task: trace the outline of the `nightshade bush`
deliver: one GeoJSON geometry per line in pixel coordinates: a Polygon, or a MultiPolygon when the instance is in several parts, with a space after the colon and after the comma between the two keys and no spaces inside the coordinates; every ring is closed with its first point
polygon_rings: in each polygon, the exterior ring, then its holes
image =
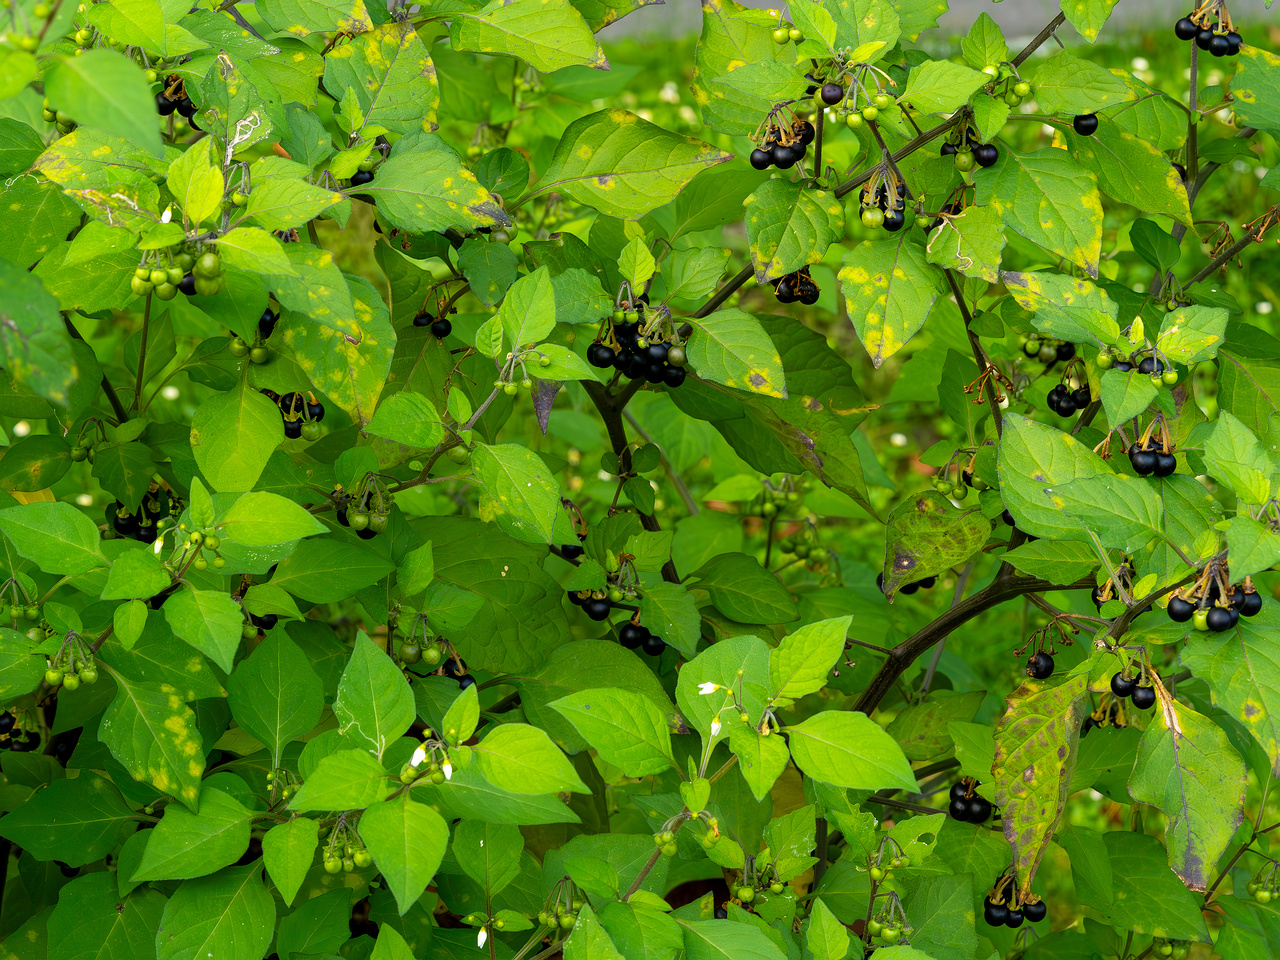
{"type": "MultiPolygon", "coordinates": [[[[947,8],[940,0],[794,0],[783,14],[705,0],[688,110],[662,126],[619,104],[651,80],[611,68],[593,33],[646,0],[443,0],[416,5],[260,0],[254,5],[6,0],[0,48],[0,344],[3,348],[0,712],[0,930],[5,958],[204,960],[314,957],[689,960],[947,960],[1274,956],[1280,948],[1273,784],[1280,767],[1280,624],[1270,571],[1280,562],[1280,340],[1249,322],[1218,276],[1273,236],[1279,211],[1262,203],[1213,222],[1192,213],[1222,167],[1277,158],[1280,58],[1215,0],[1160,33],[1191,65],[1186,101],[1089,56],[1115,0],[1074,0],[1019,52],[984,13],[948,59],[916,43],[947,8]],[[870,423],[933,437],[911,473],[866,439],[870,423]],[[840,355],[845,316],[867,357],[840,355]]],[[[1274,200],[1280,174],[1271,168],[1250,195],[1274,200]]]]}

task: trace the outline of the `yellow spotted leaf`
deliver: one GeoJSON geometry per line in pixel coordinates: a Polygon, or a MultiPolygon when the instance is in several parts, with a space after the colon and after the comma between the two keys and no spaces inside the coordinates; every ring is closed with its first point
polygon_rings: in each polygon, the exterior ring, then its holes
{"type": "Polygon", "coordinates": [[[925,252],[903,233],[893,239],[865,242],[846,253],[839,275],[848,314],[863,345],[876,367],[898,351],[921,329],[938,295],[937,280],[942,274],[927,261],[925,252]]]}
{"type": "Polygon", "coordinates": [[[688,362],[698,376],[738,390],[776,398],[787,398],[785,376],[780,355],[773,342],[755,317],[738,309],[725,309],[701,319],[690,319],[694,331],[687,343],[688,362]]]}
{"type": "Polygon", "coordinates": [[[149,783],[159,791],[173,796],[194,812],[197,808],[201,778],[205,768],[204,753],[195,715],[183,701],[178,690],[167,683],[139,683],[106,666],[116,682],[117,690],[115,697],[104,713],[98,733],[99,738],[135,780],[149,783]]]}
{"type": "Polygon", "coordinates": [[[844,206],[832,193],[819,189],[804,189],[800,183],[782,179],[771,179],[762,184],[744,201],[745,222],[756,279],[760,283],[777,279],[804,266],[820,262],[831,244],[839,241],[844,233],[844,206]]]}

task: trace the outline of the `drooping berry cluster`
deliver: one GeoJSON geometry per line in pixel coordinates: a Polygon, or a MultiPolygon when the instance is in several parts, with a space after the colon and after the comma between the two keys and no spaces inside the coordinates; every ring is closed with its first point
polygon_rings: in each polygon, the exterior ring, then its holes
{"type": "Polygon", "coordinates": [[[1113,695],[1118,699],[1129,699],[1136,709],[1145,710],[1154,706],[1158,698],[1154,686],[1150,683],[1141,683],[1144,678],[1140,673],[1137,677],[1129,676],[1127,669],[1116,673],[1111,677],[1110,688],[1113,695]]]}
{"type": "Polygon", "coordinates": [[[1161,479],[1172,475],[1177,471],[1177,458],[1172,452],[1168,443],[1162,444],[1152,438],[1145,438],[1129,447],[1128,454],[1133,469],[1140,476],[1154,476],[1161,479]]]}
{"type": "Polygon", "coordinates": [[[992,804],[985,798],[977,794],[975,789],[979,782],[966,777],[958,781],[950,788],[948,813],[955,820],[976,824],[983,824],[991,817],[993,810],[992,804]]]}
{"type": "Polygon", "coordinates": [[[808,265],[796,271],[783,276],[776,281],[774,291],[779,302],[786,304],[798,302],[808,305],[816,304],[820,294],[820,289],[810,275],[808,265]]]}
{"type": "Polygon", "coordinates": [[[1101,370],[1113,369],[1122,372],[1130,372],[1136,369],[1137,373],[1150,376],[1153,383],[1171,386],[1178,382],[1179,375],[1172,362],[1145,350],[1142,355],[1135,354],[1125,358],[1118,358],[1108,350],[1100,351],[1096,363],[1101,370]]]}
{"type": "Polygon", "coordinates": [[[1012,875],[1006,874],[998,879],[984,901],[984,921],[991,926],[1021,927],[1024,921],[1035,923],[1044,920],[1047,915],[1047,906],[1043,900],[1032,896],[1019,903],[1017,899],[1017,891],[1012,875]]]}
{"type": "Polygon", "coordinates": [[[179,292],[187,296],[214,296],[224,287],[223,268],[220,258],[216,252],[208,250],[196,257],[190,251],[178,248],[155,252],[151,257],[145,255],[130,281],[131,291],[139,297],[153,293],[159,299],[164,301],[173,300],[179,292]]]}
{"type": "Polygon", "coordinates": [[[652,312],[646,305],[643,320],[639,308],[644,301],[639,300],[620,306],[614,313],[608,328],[587,349],[588,362],[598,368],[615,367],[631,380],[643,379],[652,384],[663,384],[671,388],[678,388],[686,378],[686,352],[676,332],[665,328],[670,326],[664,307],[652,312]]]}
{"type": "Polygon", "coordinates": [[[1112,696],[1104,695],[1096,708],[1092,710],[1082,723],[1080,734],[1082,738],[1088,735],[1092,729],[1110,727],[1116,729],[1123,729],[1127,727],[1121,705],[1120,700],[1112,696]]]}
{"type": "Polygon", "coordinates": [[[271,358],[271,351],[266,342],[271,337],[280,316],[268,306],[258,320],[255,339],[251,347],[245,339],[237,335],[231,339],[228,349],[231,355],[239,359],[247,355],[252,363],[261,364],[268,362],[271,358]]]}
{"type": "Polygon", "coordinates": [[[1225,567],[1210,567],[1205,570],[1194,584],[1176,591],[1171,595],[1166,609],[1171,620],[1181,623],[1191,621],[1196,631],[1221,633],[1233,629],[1241,616],[1254,617],[1262,610],[1263,600],[1249,577],[1236,584],[1228,584],[1225,567]]]}
{"type": "Polygon", "coordinates": [[[157,538],[157,522],[171,514],[169,494],[153,483],[136,511],[130,511],[127,506],[118,500],[106,507],[106,519],[109,530],[121,537],[129,537],[140,542],[149,543],[157,538]]]}
{"type": "MultiPolygon", "coordinates": [[[[936,585],[937,580],[937,576],[929,576],[905,585],[898,589],[897,594],[902,595],[911,595],[922,589],[929,589],[936,585]]],[[[884,577],[883,572],[877,574],[876,583],[879,590],[884,593],[884,577]]]]}
{"type": "Polygon", "coordinates": [[[1070,417],[1082,410],[1091,402],[1092,398],[1088,383],[1086,382],[1072,390],[1069,383],[1061,383],[1051,389],[1046,397],[1049,408],[1062,417],[1070,417]]]}
{"type": "MultiPolygon", "coordinates": [[[[1091,597],[1099,611],[1107,601],[1122,597],[1115,582],[1109,577],[1100,585],[1094,587],[1091,593],[1091,597]]],[[[1115,571],[1115,576],[1127,590],[1131,590],[1134,579],[1134,572],[1130,561],[1126,558],[1125,562],[1115,571]]],[[[1147,604],[1137,615],[1149,613],[1153,609],[1151,604],[1147,604]]]]}
{"type": "Polygon", "coordinates": [[[351,528],[362,539],[371,539],[386,530],[393,501],[390,495],[375,476],[371,476],[353,493],[348,491],[339,483],[329,497],[335,508],[335,514],[338,524],[351,528]]]}
{"type": "MultiPolygon", "coordinates": [[[[442,340],[452,333],[452,325],[447,316],[436,317],[424,308],[413,317],[413,325],[417,327],[430,327],[432,335],[442,340]]],[[[456,312],[455,309],[449,312],[456,312]]]]}
{"type": "Polygon", "coordinates": [[[198,109],[186,92],[183,78],[177,74],[165,76],[163,88],[155,94],[155,103],[158,114],[162,116],[169,116],[176,112],[188,122],[193,129],[200,130],[193,118],[198,109]]]}
{"type": "Polygon", "coordinates": [[[772,166],[782,169],[789,169],[806,156],[808,145],[813,142],[816,132],[813,125],[807,120],[796,117],[788,126],[783,126],[771,123],[766,129],[760,145],[751,151],[750,160],[753,167],[758,170],[764,170],[772,166]]]}
{"type": "MultiPolygon", "coordinates": [[[[953,133],[940,149],[940,156],[952,156],[956,169],[963,173],[971,172],[976,166],[991,167],[999,160],[1000,154],[999,148],[995,144],[983,143],[971,128],[964,128],[963,134],[953,133]]],[[[1020,84],[1027,87],[1029,92],[1029,84],[1020,84]]]]}
{"type": "Polygon", "coordinates": [[[873,189],[869,183],[860,193],[860,218],[863,225],[871,229],[882,228],[891,232],[899,231],[905,224],[905,208],[907,200],[907,191],[905,184],[881,180],[873,189]]]}
{"type": "Polygon", "coordinates": [[[618,637],[621,644],[628,649],[638,649],[642,648],[644,653],[653,656],[659,656],[666,648],[666,643],[663,638],[653,633],[639,622],[637,616],[623,624],[619,629],[618,637]]]}
{"type": "Polygon", "coordinates": [[[1179,40],[1194,41],[1199,48],[1208,52],[1215,57],[1234,56],[1238,54],[1243,41],[1242,35],[1236,32],[1224,7],[1219,4],[1209,2],[1201,4],[1199,8],[1175,23],[1175,34],[1179,40]],[[1222,9],[1224,20],[1212,19],[1214,7],[1222,9]]]}
{"type": "Polygon", "coordinates": [[[267,388],[261,388],[260,392],[274,402],[281,412],[286,439],[304,438],[309,441],[314,441],[321,436],[320,421],[324,420],[325,412],[324,404],[310,394],[304,397],[301,392],[291,392],[281,395],[267,388]]]}
{"type": "Polygon", "coordinates": [[[1058,362],[1068,362],[1075,358],[1076,354],[1075,344],[1068,341],[1062,341],[1033,334],[1020,337],[1023,354],[1030,359],[1036,359],[1047,365],[1046,369],[1050,369],[1058,362]]]}

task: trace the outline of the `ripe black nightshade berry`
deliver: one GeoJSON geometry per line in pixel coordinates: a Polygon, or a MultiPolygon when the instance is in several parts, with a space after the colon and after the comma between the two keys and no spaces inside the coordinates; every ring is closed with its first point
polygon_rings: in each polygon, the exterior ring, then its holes
{"type": "Polygon", "coordinates": [[[1225,35],[1229,45],[1228,55],[1233,56],[1237,55],[1243,42],[1242,36],[1238,32],[1232,31],[1225,35]]]}
{"type": "Polygon", "coordinates": [[[584,552],[583,546],[579,543],[560,545],[561,556],[567,560],[574,560],[580,558],[584,552]]]}
{"type": "Polygon", "coordinates": [[[263,313],[259,319],[258,324],[258,331],[262,339],[269,339],[275,328],[278,318],[277,314],[268,308],[263,313]]]}
{"type": "Polygon", "coordinates": [[[619,629],[619,642],[628,649],[637,649],[647,640],[650,634],[646,628],[639,624],[629,621],[619,629]]]}
{"type": "Polygon", "coordinates": [[[8,734],[14,727],[16,723],[16,716],[7,710],[0,714],[0,734],[8,734]]]}
{"type": "Polygon", "coordinates": [[[1199,29],[1195,38],[1196,45],[1203,50],[1208,50],[1214,36],[1213,31],[1207,27],[1199,29]]]}
{"type": "Polygon", "coordinates": [[[1028,676],[1038,680],[1048,679],[1053,673],[1055,665],[1052,656],[1041,649],[1029,658],[1026,669],[1028,676]]]}
{"type": "Polygon", "coordinates": [[[833,82],[828,82],[823,84],[819,92],[819,95],[824,103],[830,106],[837,104],[844,98],[845,91],[841,85],[833,82]]]}
{"type": "Polygon", "coordinates": [[[197,110],[196,106],[190,98],[184,95],[181,99],[176,102],[176,111],[184,118],[189,120],[193,117],[197,110]]]}
{"type": "Polygon", "coordinates": [[[583,604],[583,608],[588,617],[595,621],[602,621],[607,619],[611,606],[607,599],[599,598],[594,598],[583,604]]]}
{"type": "Polygon", "coordinates": [[[950,156],[958,153],[958,148],[955,144],[949,143],[944,143],[941,148],[940,153],[941,156],[950,156]]]}
{"type": "Polygon", "coordinates": [[[1135,708],[1143,710],[1149,709],[1155,705],[1157,697],[1154,687],[1150,686],[1135,686],[1131,695],[1131,701],[1135,708]]]}
{"type": "Polygon", "coordinates": [[[1143,358],[1139,363],[1137,367],[1138,372],[1142,374],[1158,374],[1162,373],[1168,368],[1163,361],[1149,355],[1143,358]]]}
{"type": "Polygon", "coordinates": [[[1188,17],[1183,17],[1176,22],[1175,27],[1175,34],[1179,40],[1185,41],[1189,41],[1194,39],[1200,30],[1193,21],[1188,17]]]}
{"type": "Polygon", "coordinates": [[[186,296],[194,296],[196,293],[195,278],[193,273],[187,272],[177,286],[178,290],[186,296]]]}
{"type": "Polygon", "coordinates": [[[1072,399],[1076,406],[1077,410],[1081,410],[1090,403],[1092,398],[1087,384],[1080,387],[1071,394],[1072,399]]]}
{"type": "Polygon", "coordinates": [[[443,339],[452,333],[452,325],[449,319],[443,317],[434,321],[431,325],[431,331],[433,335],[439,339],[443,339]]]}
{"type": "Polygon", "coordinates": [[[1161,478],[1173,475],[1177,469],[1177,459],[1174,454],[1157,451],[1155,455],[1156,460],[1154,468],[1152,472],[1154,476],[1161,478]]]}
{"type": "Polygon", "coordinates": [[[1074,358],[1076,354],[1076,348],[1074,343],[1068,342],[1064,342],[1057,345],[1056,350],[1056,361],[1065,362],[1074,358]]]}
{"type": "Polygon", "coordinates": [[[357,171],[351,176],[349,181],[352,186],[362,186],[371,182],[375,179],[372,171],[357,171]]]}
{"type": "Polygon", "coordinates": [[[283,425],[285,437],[289,439],[297,439],[301,438],[303,425],[301,420],[290,421],[286,420],[283,425]]]}
{"type": "Polygon", "coordinates": [[[816,136],[816,131],[813,125],[808,120],[804,120],[793,126],[793,130],[798,138],[801,145],[806,146],[813,142],[816,136]]]}
{"type": "Polygon", "coordinates": [[[969,791],[969,786],[965,780],[960,780],[953,784],[950,789],[949,795],[949,799],[953,800],[965,798],[969,791]]]}
{"type": "Polygon", "coordinates": [[[1167,608],[1168,616],[1175,622],[1188,622],[1194,614],[1195,608],[1194,604],[1174,594],[1170,599],[1167,608]]]}
{"type": "Polygon", "coordinates": [[[994,165],[999,159],[1000,153],[998,147],[993,144],[981,144],[973,148],[973,156],[975,161],[982,167],[989,167],[994,165]]]}
{"type": "Polygon", "coordinates": [[[1239,611],[1242,616],[1250,617],[1254,616],[1261,611],[1263,604],[1262,596],[1255,591],[1247,591],[1245,594],[1240,606],[1239,611]]]}
{"type": "Polygon", "coordinates": [[[962,822],[968,822],[969,812],[969,805],[967,799],[962,797],[950,801],[948,810],[949,814],[952,818],[962,822]]]}
{"type": "Polygon", "coordinates": [[[753,149],[750,155],[750,162],[754,169],[759,170],[765,170],[772,164],[773,160],[771,153],[758,147],[753,149]]]}
{"type": "Polygon", "coordinates": [[[1096,114],[1084,114],[1073,117],[1073,128],[1077,134],[1084,136],[1091,136],[1097,131],[1099,124],[1099,119],[1096,114]]]}
{"type": "Polygon", "coordinates": [[[686,380],[687,372],[683,367],[675,366],[669,366],[665,368],[663,375],[663,381],[666,386],[673,388],[677,388],[686,380]]]}
{"type": "Polygon", "coordinates": [[[1001,926],[1005,924],[1009,916],[1009,909],[1006,904],[993,902],[989,896],[984,900],[984,919],[987,924],[991,926],[1001,926]]]}
{"type": "Polygon", "coordinates": [[[1231,41],[1225,35],[1219,34],[1215,34],[1209,42],[1208,51],[1213,57],[1223,57],[1230,54],[1232,47],[1231,41]]]}
{"type": "Polygon", "coordinates": [[[780,144],[776,144],[773,149],[772,154],[774,165],[781,169],[788,169],[795,165],[805,154],[805,149],[797,145],[793,147],[780,144]]]}
{"type": "Polygon", "coordinates": [[[177,102],[169,98],[162,92],[155,94],[155,103],[157,111],[161,116],[168,116],[174,113],[177,107],[177,102]]]}
{"type": "Polygon", "coordinates": [[[323,421],[325,414],[325,409],[322,402],[318,401],[308,401],[306,405],[306,415],[309,420],[316,422],[323,421]]]}
{"type": "Polygon", "coordinates": [[[1131,696],[1136,688],[1137,684],[1136,679],[1127,677],[1121,672],[1117,672],[1112,677],[1110,681],[1110,687],[1113,694],[1117,697],[1122,698],[1126,698],[1131,696]]]}
{"type": "Polygon", "coordinates": [[[1129,457],[1134,470],[1140,476],[1148,476],[1155,471],[1157,464],[1156,452],[1139,448],[1135,446],[1129,449],[1129,457]]]}
{"type": "Polygon", "coordinates": [[[1229,607],[1214,606],[1208,611],[1207,624],[1210,631],[1217,632],[1223,632],[1234,627],[1239,617],[1239,612],[1229,607]]]}
{"type": "Polygon", "coordinates": [[[644,653],[651,656],[659,656],[666,648],[666,644],[664,639],[650,632],[643,642],[642,647],[644,653]]]}
{"type": "Polygon", "coordinates": [[[1047,403],[1051,408],[1056,410],[1058,405],[1067,394],[1066,386],[1059,384],[1049,390],[1046,399],[1047,403]]]}
{"type": "Polygon", "coordinates": [[[991,802],[976,794],[968,800],[969,815],[968,816],[968,822],[976,824],[981,824],[986,822],[990,818],[992,811],[992,807],[991,802]]]}
{"type": "Polygon", "coordinates": [[[1016,928],[1021,926],[1024,921],[1024,915],[1021,909],[1011,908],[1005,920],[1005,926],[1011,928],[1016,928]]]}
{"type": "Polygon", "coordinates": [[[412,322],[415,327],[425,327],[431,325],[435,320],[434,316],[425,310],[421,310],[415,315],[412,322]]]}

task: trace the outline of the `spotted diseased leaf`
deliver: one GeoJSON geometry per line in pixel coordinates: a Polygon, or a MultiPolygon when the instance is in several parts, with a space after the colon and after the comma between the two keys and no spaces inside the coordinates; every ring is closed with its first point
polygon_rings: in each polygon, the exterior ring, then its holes
{"type": "Polygon", "coordinates": [[[1081,136],[1070,130],[1064,134],[1069,150],[1082,167],[1095,175],[1100,189],[1115,200],[1129,204],[1142,211],[1163,215],[1189,226],[1192,222],[1187,189],[1178,173],[1161,151],[1147,139],[1129,132],[1114,123],[1102,122],[1093,136],[1081,136]]]}
{"type": "Polygon", "coordinates": [[[1024,273],[1001,271],[999,278],[1019,305],[1035,315],[1033,323],[1037,330],[1052,337],[1075,343],[1090,342],[1099,346],[1115,344],[1119,337],[1118,307],[1102,288],[1087,280],[1049,272],[1030,272],[1024,273]]]}
{"type": "Polygon", "coordinates": [[[332,326],[313,322],[294,312],[284,313],[275,335],[282,338],[293,352],[298,364],[313,384],[362,426],[370,422],[390,370],[396,339],[387,308],[373,286],[363,279],[351,278],[342,285],[350,291],[352,310],[349,319],[332,314],[332,326]]]}
{"type": "Polygon", "coordinates": [[[853,49],[852,60],[873,63],[894,46],[900,35],[900,21],[896,6],[874,0],[823,0],[823,5],[831,15],[836,25],[835,48],[848,47],[853,49]]]}
{"type": "Polygon", "coordinates": [[[559,482],[536,453],[518,444],[485,445],[477,444],[474,454],[475,475],[484,490],[480,502],[480,515],[483,520],[496,522],[510,537],[529,542],[551,543],[557,518],[561,510],[559,482]]]}
{"type": "Polygon", "coordinates": [[[1038,681],[1026,681],[1006,699],[1007,709],[995,729],[995,754],[991,771],[994,784],[994,803],[1000,810],[1004,833],[1013,848],[1014,864],[1022,895],[1029,895],[1034,874],[1062,815],[1069,791],[1076,758],[1080,728],[1086,712],[1087,676],[1077,673],[1051,686],[1038,681]]]}
{"type": "Polygon", "coordinates": [[[171,794],[192,811],[196,812],[205,759],[195,715],[183,701],[178,690],[169,684],[133,682],[122,674],[108,668],[117,684],[116,695],[102,717],[98,737],[135,780],[148,782],[162,793],[171,794]]]}
{"type": "Polygon", "coordinates": [[[214,134],[222,141],[223,153],[218,159],[225,167],[236,152],[243,152],[256,143],[263,142],[270,136],[273,124],[270,115],[267,111],[264,97],[260,96],[254,84],[248,81],[226,50],[221,50],[200,85],[201,91],[199,122],[202,128],[214,134]]]}
{"type": "Polygon", "coordinates": [[[1266,48],[1247,42],[1240,49],[1238,57],[1238,72],[1231,82],[1232,105],[1239,122],[1262,129],[1280,129],[1280,56],[1266,48]]]}
{"type": "Polygon", "coordinates": [[[775,346],[756,318],[740,310],[727,308],[700,319],[689,319],[695,330],[686,344],[689,365],[698,376],[738,390],[785,400],[787,394],[781,358],[775,346]]]}
{"type": "Polygon", "coordinates": [[[439,94],[435,69],[425,45],[410,22],[392,20],[329,50],[324,57],[324,83],[328,90],[354,90],[364,121],[357,131],[367,138],[387,132],[402,134],[435,129],[439,94]]]}
{"type": "Polygon", "coordinates": [[[905,232],[892,240],[866,241],[845,254],[839,276],[848,314],[866,351],[877,368],[906,344],[923,326],[938,295],[938,272],[928,261],[924,250],[908,240],[905,232]]]}
{"type": "Polygon", "coordinates": [[[1097,39],[1100,29],[1109,17],[1118,0],[1062,0],[1061,7],[1063,14],[1082,36],[1091,43],[1097,39]]]}
{"type": "Polygon", "coordinates": [[[195,460],[208,483],[220,492],[239,492],[251,489],[257,481],[271,454],[283,439],[283,427],[279,409],[266,397],[242,383],[235,389],[209,397],[198,408],[192,421],[190,441],[195,460]]]}
{"type": "Polygon", "coordinates": [[[1043,60],[1029,78],[1037,104],[1046,112],[1072,115],[1092,113],[1102,108],[1134,99],[1135,95],[1121,77],[1117,76],[1101,65],[1062,50],[1043,60]]]}
{"type": "Polygon", "coordinates": [[[264,0],[260,14],[265,21],[277,30],[301,37],[316,33],[339,32],[354,35],[360,34],[371,29],[373,25],[363,0],[264,0]]]}
{"type": "Polygon", "coordinates": [[[909,501],[902,503],[889,514],[886,535],[886,553],[884,563],[884,592],[891,601],[901,587],[963,564],[983,547],[993,526],[978,508],[964,510],[954,507],[949,499],[936,491],[926,491],[909,501]]]}
{"type": "Polygon", "coordinates": [[[1180,363],[1190,365],[1200,361],[1214,358],[1218,350],[1226,341],[1225,333],[1229,313],[1225,308],[1192,304],[1165,314],[1156,342],[1157,350],[1166,357],[1180,363]]]}
{"type": "Polygon", "coordinates": [[[991,204],[1010,228],[1032,242],[1084,269],[1092,276],[1097,277],[1102,235],[1102,205],[1094,175],[1077,164],[1065,151],[1050,148],[1020,155],[1009,149],[1002,150],[997,164],[974,174],[978,204],[991,204]]]}
{"type": "Polygon", "coordinates": [[[982,278],[990,283],[998,282],[998,267],[1001,255],[1006,243],[1003,220],[992,206],[970,205],[958,216],[944,218],[943,223],[928,234],[926,256],[929,262],[945,268],[954,269],[965,276],[982,278]]]}
{"type": "Polygon", "coordinates": [[[373,182],[354,188],[354,192],[372,197],[383,216],[394,226],[414,235],[457,228],[470,231],[480,227],[500,227],[509,225],[510,221],[489,192],[463,164],[457,154],[437,138],[410,135],[398,142],[390,157],[379,166],[373,182]]]}
{"type": "Polygon", "coordinates": [[[492,0],[489,4],[476,11],[457,11],[452,16],[451,37],[454,49],[518,57],[540,72],[551,72],[567,66],[582,65],[608,71],[609,63],[582,14],[567,0],[492,0]]]}
{"type": "Polygon", "coordinates": [[[610,109],[585,116],[568,125],[557,144],[551,160],[532,194],[555,190],[605,215],[634,220],[674,199],[681,189],[702,170],[731,159],[732,155],[702,141],[667,131],[626,110],[610,109]]]}
{"type": "Polygon", "coordinates": [[[716,80],[751,63],[788,59],[788,51],[774,42],[770,25],[740,15],[746,8],[734,0],[701,0],[702,13],[700,38],[695,53],[692,92],[703,122],[717,132],[743,136],[752,134],[773,104],[755,91],[737,90],[716,80]]]}
{"type": "Polygon", "coordinates": [[[757,283],[775,280],[804,266],[820,262],[829,247],[843,237],[844,219],[842,203],[826,190],[805,189],[802,183],[783,179],[773,179],[765,182],[744,200],[746,226],[757,283]]]}
{"type": "Polygon", "coordinates": [[[1163,811],[1168,819],[1164,836],[1170,866],[1191,890],[1205,891],[1219,860],[1243,819],[1247,777],[1246,766],[1223,729],[1175,699],[1157,682],[1158,701],[1154,719],[1143,735],[1129,783],[1130,793],[1136,801],[1148,803],[1163,811]]]}

